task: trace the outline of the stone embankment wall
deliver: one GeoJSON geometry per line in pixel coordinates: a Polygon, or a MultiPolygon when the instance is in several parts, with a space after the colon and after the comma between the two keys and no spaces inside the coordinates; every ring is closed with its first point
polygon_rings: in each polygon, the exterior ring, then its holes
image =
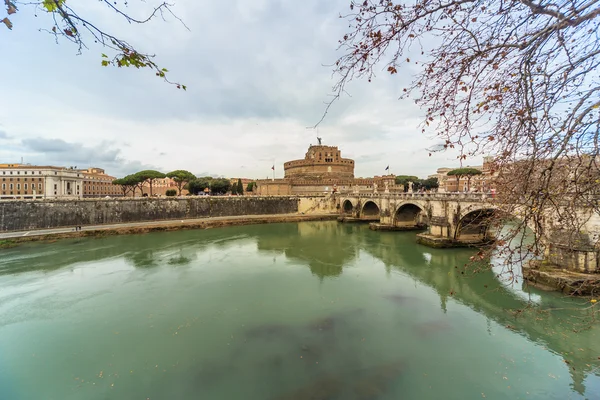
{"type": "Polygon", "coordinates": [[[107,199],[64,200],[42,201],[0,201],[0,232],[86,225],[112,224],[132,222],[202,218],[247,215],[271,215],[296,213],[313,214],[335,212],[335,200],[322,197],[261,197],[249,196],[247,197],[191,197],[168,199],[163,198],[107,199]]]}

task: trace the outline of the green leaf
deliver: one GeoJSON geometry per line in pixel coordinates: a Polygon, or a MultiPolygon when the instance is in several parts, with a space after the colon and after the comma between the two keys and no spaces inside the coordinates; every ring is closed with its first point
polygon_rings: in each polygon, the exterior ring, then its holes
{"type": "Polygon", "coordinates": [[[183,90],[187,90],[187,89],[186,85],[182,85],[183,90]]]}
{"type": "Polygon", "coordinates": [[[59,9],[58,8],[64,4],[65,0],[43,0],[42,6],[49,12],[54,12],[59,9]]]}
{"type": "Polygon", "coordinates": [[[106,54],[102,53],[102,57],[104,58],[108,58],[108,56],[106,54]]]}
{"type": "Polygon", "coordinates": [[[163,73],[164,72],[168,72],[168,70],[166,68],[162,68],[163,73]]]}
{"type": "Polygon", "coordinates": [[[108,66],[109,64],[110,63],[106,60],[102,60],[102,66],[108,66]]]}

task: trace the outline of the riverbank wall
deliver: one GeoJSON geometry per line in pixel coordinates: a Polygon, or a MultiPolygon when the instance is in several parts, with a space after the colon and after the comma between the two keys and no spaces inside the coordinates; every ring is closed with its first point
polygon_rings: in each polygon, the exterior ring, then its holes
{"type": "Polygon", "coordinates": [[[227,217],[186,220],[156,221],[132,226],[127,224],[107,226],[107,227],[100,226],[78,230],[29,236],[17,236],[4,239],[0,238],[0,249],[12,248],[27,242],[53,242],[60,239],[90,237],[97,238],[122,235],[143,234],[154,232],[163,232],[183,230],[219,228],[230,226],[236,226],[260,224],[301,222],[310,221],[332,221],[337,218],[337,214],[313,214],[303,215],[299,214],[293,215],[280,215],[236,216],[227,217]]]}
{"type": "Polygon", "coordinates": [[[283,196],[261,197],[256,196],[224,197],[195,196],[178,198],[141,198],[29,201],[0,201],[0,232],[27,231],[39,229],[58,228],[78,226],[117,224],[140,222],[254,215],[273,215],[298,213],[303,215],[333,213],[336,209],[335,199],[330,196],[283,196]]]}

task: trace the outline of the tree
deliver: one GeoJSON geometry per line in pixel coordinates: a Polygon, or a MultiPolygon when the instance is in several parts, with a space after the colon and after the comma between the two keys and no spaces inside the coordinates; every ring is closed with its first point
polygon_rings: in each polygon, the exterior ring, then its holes
{"type": "Polygon", "coordinates": [[[176,170],[166,174],[166,176],[172,179],[176,182],[179,193],[181,196],[181,192],[184,185],[195,179],[196,179],[195,175],[188,171],[184,170],[176,170]]]}
{"type": "Polygon", "coordinates": [[[135,198],[135,189],[139,186],[141,191],[142,182],[134,175],[128,175],[124,177],[113,181],[113,184],[120,185],[124,198],[130,190],[135,198]]]}
{"type": "Polygon", "coordinates": [[[173,189],[168,189],[170,190],[166,190],[165,195],[168,197],[172,197],[177,195],[177,190],[173,189]]]}
{"type": "Polygon", "coordinates": [[[438,178],[437,177],[433,177],[431,178],[430,178],[423,180],[420,181],[421,186],[425,188],[426,190],[437,189],[439,186],[438,178]]]}
{"type": "MultiPolygon", "coordinates": [[[[599,210],[591,200],[596,193],[600,176],[598,161],[600,153],[600,82],[597,77],[600,60],[600,41],[597,36],[600,26],[600,3],[581,0],[545,2],[538,0],[493,1],[417,0],[408,3],[397,0],[375,1],[351,1],[348,15],[349,29],[340,41],[342,55],[335,64],[335,71],[339,79],[334,87],[334,96],[322,115],[324,119],[333,102],[346,92],[348,83],[355,79],[373,79],[378,68],[385,69],[390,74],[417,69],[412,82],[405,88],[403,98],[412,96],[423,111],[422,132],[434,132],[440,140],[439,149],[456,149],[460,160],[493,153],[498,203],[503,212],[496,215],[519,215],[520,223],[515,232],[528,225],[540,226],[546,215],[560,215],[561,223],[576,233],[584,221],[575,217],[581,207],[599,210]]],[[[538,254],[543,232],[536,230],[535,243],[527,248],[538,254]]]]}
{"type": "Polygon", "coordinates": [[[138,181],[142,183],[146,182],[149,184],[150,192],[150,197],[154,196],[153,195],[153,183],[155,179],[160,179],[165,178],[165,174],[155,170],[146,170],[138,172],[134,175],[138,181]]]}
{"type": "Polygon", "coordinates": [[[476,175],[481,175],[482,171],[478,169],[474,168],[467,167],[465,168],[460,168],[452,170],[447,173],[448,176],[455,176],[457,183],[457,191],[460,191],[459,183],[461,178],[465,176],[467,177],[467,191],[470,191],[470,182],[472,177],[476,175]]]}
{"type": "Polygon", "coordinates": [[[113,180],[112,184],[115,185],[119,185],[122,192],[124,198],[127,194],[127,193],[131,188],[126,182],[124,178],[119,178],[121,179],[117,179],[113,180]]]}
{"type": "Polygon", "coordinates": [[[413,182],[414,183],[419,181],[419,178],[415,176],[399,175],[395,177],[395,181],[396,185],[402,185],[404,188],[404,192],[408,191],[408,186],[409,182],[413,182]]]}
{"type": "Polygon", "coordinates": [[[243,185],[241,179],[242,178],[238,178],[237,187],[236,186],[236,191],[238,195],[242,195],[244,194],[243,185]]]}
{"type": "Polygon", "coordinates": [[[188,190],[190,194],[195,195],[202,192],[207,188],[210,188],[210,183],[213,179],[210,177],[200,177],[202,178],[197,178],[188,182],[188,183],[184,188],[188,190]]]}
{"type": "Polygon", "coordinates": [[[231,183],[229,179],[219,178],[220,179],[215,179],[211,180],[210,184],[210,188],[212,193],[220,194],[224,194],[228,192],[229,191],[231,187],[231,183]]]}
{"type": "MultiPolygon", "coordinates": [[[[13,0],[4,0],[7,16],[0,20],[11,31],[14,23],[10,18],[16,18],[20,7],[33,7],[36,14],[40,12],[50,14],[54,22],[50,29],[40,29],[52,35],[57,43],[63,39],[76,45],[79,53],[88,48],[87,43],[92,41],[111,51],[111,55],[102,54],[100,65],[107,66],[145,68],[154,71],[155,75],[167,82],[186,90],[186,86],[167,79],[168,70],[159,66],[153,59],[154,55],[140,50],[115,34],[104,30],[100,25],[93,21],[87,16],[81,14],[71,7],[71,3],[64,0],[35,0],[31,1],[13,0]]],[[[184,24],[173,12],[171,4],[164,2],[151,6],[146,16],[139,18],[134,17],[129,13],[130,1],[99,0],[119,17],[124,19],[131,24],[145,24],[157,18],[162,19],[169,15],[184,24]]]]}
{"type": "Polygon", "coordinates": [[[249,182],[246,188],[246,192],[252,192],[256,186],[256,182],[249,182]]]}

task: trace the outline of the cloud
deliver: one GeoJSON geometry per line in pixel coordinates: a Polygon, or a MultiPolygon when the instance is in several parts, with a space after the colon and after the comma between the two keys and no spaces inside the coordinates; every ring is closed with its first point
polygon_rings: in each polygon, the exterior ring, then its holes
{"type": "Polygon", "coordinates": [[[59,166],[76,166],[79,168],[85,168],[95,166],[105,169],[109,173],[116,174],[122,176],[145,169],[156,169],[155,166],[137,161],[127,160],[121,155],[121,151],[113,147],[111,143],[104,142],[94,146],[87,146],[81,143],[68,142],[61,139],[48,139],[37,137],[38,138],[25,139],[21,141],[21,148],[23,153],[27,154],[27,162],[33,164],[51,164],[59,166]]]}
{"type": "MultiPolygon", "coordinates": [[[[348,92],[335,103],[318,129],[310,129],[322,116],[335,80],[330,66],[341,54],[336,51],[338,41],[347,30],[347,22],[337,17],[348,9],[348,0],[306,0],[300,8],[295,2],[276,0],[209,2],[180,0],[174,10],[189,27],[189,31],[172,18],[135,26],[118,17],[102,2],[83,2],[77,5],[80,15],[93,18],[98,26],[157,56],[154,61],[169,69],[169,78],[187,84],[187,92],[160,81],[151,71],[123,68],[100,68],[100,53],[111,53],[88,40],[90,49],[77,57],[77,49],[65,41],[56,46],[52,36],[41,34],[38,29],[51,21],[45,13],[37,18],[20,9],[19,34],[0,35],[0,47],[6,56],[12,56],[10,63],[0,63],[0,76],[15,77],[3,83],[3,89],[12,99],[0,108],[1,132],[0,161],[24,158],[27,162],[65,166],[97,166],[116,176],[142,169],[209,171],[199,174],[255,178],[271,177],[271,167],[275,162],[276,176],[283,176],[283,162],[303,158],[308,146],[320,135],[326,144],[339,146],[343,156],[357,160],[355,176],[371,176],[382,173],[382,165],[389,165],[394,173],[426,176],[442,165],[458,165],[453,156],[436,154],[429,157],[426,149],[437,142],[422,136],[418,126],[423,114],[410,99],[397,100],[415,72],[409,68],[391,76],[382,70],[372,82],[356,81],[346,87],[348,92]],[[52,64],[52,79],[48,79],[47,64],[52,64]]],[[[129,4],[128,11],[137,16],[145,14],[156,0],[129,4]]]]}

